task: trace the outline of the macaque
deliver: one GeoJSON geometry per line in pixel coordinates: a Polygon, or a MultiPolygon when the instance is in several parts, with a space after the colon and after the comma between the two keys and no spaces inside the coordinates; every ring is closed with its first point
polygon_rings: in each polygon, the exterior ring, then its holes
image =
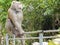
{"type": "MultiPolygon", "coordinates": [[[[22,25],[23,18],[23,14],[22,10],[23,8],[22,3],[21,3],[17,1],[13,1],[10,8],[8,10],[8,18],[7,18],[5,27],[8,33],[9,34],[13,34],[17,37],[25,38],[24,37],[24,30],[23,30],[21,25],[22,25]]],[[[25,41],[23,40],[21,40],[22,45],[25,45],[25,41]]]]}

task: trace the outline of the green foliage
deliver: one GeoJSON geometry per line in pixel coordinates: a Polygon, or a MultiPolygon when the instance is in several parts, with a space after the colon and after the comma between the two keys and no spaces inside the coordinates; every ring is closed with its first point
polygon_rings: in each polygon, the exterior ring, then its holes
{"type": "Polygon", "coordinates": [[[52,20],[52,16],[50,15],[46,15],[48,16],[44,16],[44,20],[42,22],[42,29],[44,30],[46,30],[49,29],[47,30],[52,29],[52,25],[53,21],[52,20]]]}
{"type": "Polygon", "coordinates": [[[51,40],[49,40],[48,45],[60,45],[60,44],[56,44],[51,40]]]}
{"type": "MultiPolygon", "coordinates": [[[[23,27],[25,31],[31,31],[40,30],[41,28],[41,30],[45,28],[46,29],[53,29],[52,23],[53,24],[55,23],[53,21],[56,19],[53,19],[55,15],[53,14],[56,14],[58,12],[59,15],[60,9],[59,11],[60,7],[60,0],[19,0],[21,3],[22,1],[22,3],[24,6],[23,10],[24,16],[24,20],[22,26],[23,27]]],[[[8,13],[9,12],[7,12],[11,4],[12,0],[3,0],[5,1],[1,0],[0,1],[0,23],[1,23],[3,28],[1,29],[5,31],[2,31],[3,33],[4,36],[6,32],[5,29],[5,24],[8,13]]]]}
{"type": "Polygon", "coordinates": [[[57,44],[53,44],[55,43],[53,41],[49,40],[48,45],[55,45],[57,44]]]}
{"type": "Polygon", "coordinates": [[[5,24],[8,12],[7,14],[7,12],[10,5],[11,4],[11,0],[9,1],[10,0],[6,0],[2,1],[4,0],[0,0],[0,22],[2,25],[2,34],[5,35],[6,33],[5,28],[5,24]]]}
{"type": "MultiPolygon", "coordinates": [[[[53,25],[52,24],[56,23],[54,22],[55,20],[56,13],[58,12],[59,15],[60,13],[60,0],[20,0],[18,1],[22,2],[23,6],[24,6],[23,10],[24,18],[22,26],[25,31],[31,31],[40,30],[45,29],[43,30],[49,29],[53,29],[53,25]]],[[[4,36],[6,33],[5,27],[5,23],[7,18],[8,12],[7,12],[11,4],[12,0],[0,0],[0,23],[2,26],[2,35],[4,36]]],[[[29,45],[32,43],[30,42],[34,42],[32,40],[30,41],[25,41],[27,42],[26,45],[28,45],[29,43],[29,45]]],[[[51,41],[49,41],[49,45],[56,45],[51,41]]],[[[31,33],[31,36],[38,36],[38,34],[34,34],[32,35],[31,33]]],[[[49,32],[48,34],[50,34],[49,32]]],[[[60,17],[59,16],[59,18],[60,18],[60,17]]]]}

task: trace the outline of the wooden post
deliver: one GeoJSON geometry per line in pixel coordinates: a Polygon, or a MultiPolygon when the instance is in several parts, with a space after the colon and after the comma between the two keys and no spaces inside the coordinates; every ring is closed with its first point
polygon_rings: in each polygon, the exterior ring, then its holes
{"type": "Polygon", "coordinates": [[[13,40],[13,45],[15,45],[15,34],[13,40]]]}
{"type": "Polygon", "coordinates": [[[1,41],[1,45],[4,45],[4,38],[2,36],[1,41]]]}
{"type": "Polygon", "coordinates": [[[2,32],[1,34],[2,29],[1,31],[2,27],[0,23],[0,45],[3,45],[1,44],[2,40],[1,42],[2,38],[2,32]]]}
{"type": "Polygon", "coordinates": [[[6,45],[10,45],[9,44],[8,34],[6,34],[6,45]]]}
{"type": "Polygon", "coordinates": [[[43,45],[43,35],[42,31],[39,35],[39,41],[40,45],[43,45]]]}
{"type": "Polygon", "coordinates": [[[0,45],[3,45],[1,44],[2,40],[2,35],[0,30],[0,45]]]}

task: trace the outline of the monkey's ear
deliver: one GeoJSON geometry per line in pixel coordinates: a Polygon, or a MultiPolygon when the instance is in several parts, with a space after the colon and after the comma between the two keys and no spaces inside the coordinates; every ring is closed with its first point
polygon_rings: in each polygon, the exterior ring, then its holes
{"type": "Polygon", "coordinates": [[[20,4],[19,6],[22,10],[23,8],[23,4],[20,4]]]}
{"type": "Polygon", "coordinates": [[[13,4],[17,1],[12,1],[12,5],[13,4]]]}
{"type": "Polygon", "coordinates": [[[10,8],[15,9],[15,5],[16,1],[12,1],[10,8]]]}

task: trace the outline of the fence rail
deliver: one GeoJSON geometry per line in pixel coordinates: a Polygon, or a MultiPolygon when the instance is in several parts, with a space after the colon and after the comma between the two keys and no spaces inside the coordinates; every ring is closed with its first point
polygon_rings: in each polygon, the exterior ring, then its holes
{"type": "MultiPolygon", "coordinates": [[[[39,39],[39,37],[30,37],[26,38],[15,38],[15,40],[20,39],[18,40],[27,39],[25,40],[32,39],[39,39]]],[[[60,38],[59,36],[45,36],[43,37],[44,39],[49,38],[60,38]]],[[[9,40],[13,40],[13,38],[9,38],[9,40]]]]}
{"type": "Polygon", "coordinates": [[[43,30],[38,30],[38,31],[26,32],[23,34],[30,34],[39,33],[39,37],[30,37],[20,38],[16,38],[14,34],[13,37],[14,38],[9,38],[8,34],[7,33],[6,38],[3,39],[6,39],[6,45],[9,45],[9,40],[13,40],[13,44],[15,45],[15,43],[16,45],[15,40],[23,40],[21,39],[26,40],[35,39],[39,39],[40,45],[44,45],[42,44],[43,40],[43,39],[50,38],[60,38],[59,36],[43,36],[44,33],[53,32],[60,32],[60,30],[47,30],[41,31],[43,30]]]}
{"type": "Polygon", "coordinates": [[[41,30],[38,30],[38,31],[26,32],[23,33],[25,34],[29,34],[38,33],[42,33],[40,32],[44,33],[53,32],[59,32],[60,30],[43,30],[45,31],[41,30]]]}

